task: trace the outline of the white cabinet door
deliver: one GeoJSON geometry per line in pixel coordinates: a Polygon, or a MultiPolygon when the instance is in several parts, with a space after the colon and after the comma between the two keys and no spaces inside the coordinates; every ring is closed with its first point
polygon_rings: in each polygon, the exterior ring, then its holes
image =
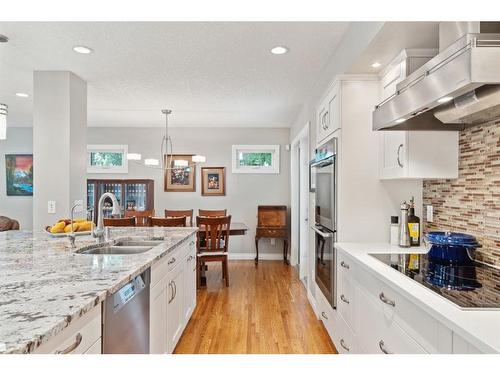
{"type": "Polygon", "coordinates": [[[400,178],[406,177],[408,173],[408,152],[407,141],[408,135],[406,131],[382,131],[380,134],[380,147],[379,174],[381,179],[400,178]]]}
{"type": "Polygon", "coordinates": [[[317,144],[319,144],[341,127],[340,106],[340,84],[338,81],[327,94],[319,105],[316,113],[317,119],[316,134],[317,144]]]}
{"type": "Polygon", "coordinates": [[[317,116],[316,114],[317,120],[316,133],[317,143],[319,144],[326,136],[327,129],[327,125],[329,121],[329,115],[328,102],[325,98],[320,104],[317,110],[317,116]]]}
{"type": "Polygon", "coordinates": [[[185,261],[185,291],[184,295],[185,297],[184,310],[185,314],[184,319],[184,323],[187,324],[196,306],[196,251],[194,247],[193,247],[185,261]]]}
{"type": "Polygon", "coordinates": [[[170,271],[167,277],[168,282],[167,285],[168,294],[167,305],[167,330],[168,352],[172,353],[183,331],[184,325],[184,293],[185,295],[184,285],[185,267],[183,263],[179,263],[172,271],[170,271]]]}
{"type": "Polygon", "coordinates": [[[168,353],[167,340],[167,302],[169,297],[168,278],[166,275],[150,290],[150,354],[161,354],[168,353]]]}

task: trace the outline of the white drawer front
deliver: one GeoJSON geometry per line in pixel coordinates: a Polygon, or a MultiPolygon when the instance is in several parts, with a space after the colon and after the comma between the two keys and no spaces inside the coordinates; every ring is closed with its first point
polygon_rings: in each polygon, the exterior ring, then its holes
{"type": "Polygon", "coordinates": [[[346,322],[344,321],[342,317],[338,316],[335,327],[338,332],[336,339],[335,346],[339,354],[359,354],[359,350],[356,342],[356,338],[353,332],[346,322]]]}
{"type": "Polygon", "coordinates": [[[84,353],[92,347],[101,336],[101,305],[99,305],[72,323],[56,336],[50,339],[35,350],[35,354],[80,354],[84,353]]]}
{"type": "Polygon", "coordinates": [[[359,288],[355,288],[356,300],[362,308],[356,309],[356,333],[361,350],[368,354],[417,354],[426,353],[426,351],[396,324],[386,319],[384,312],[377,300],[359,288]]]}
{"type": "Polygon", "coordinates": [[[337,306],[338,312],[342,317],[350,328],[352,329],[353,325],[352,320],[352,312],[355,307],[355,298],[352,286],[349,280],[348,275],[342,274],[338,276],[337,302],[337,306]]]}
{"type": "MultiPolygon", "coordinates": [[[[419,343],[427,352],[434,353],[451,353],[452,343],[452,332],[416,305],[383,282],[366,272],[356,272],[355,279],[360,285],[372,298],[382,313],[384,321],[389,325],[396,323],[409,335],[419,343]]],[[[393,272],[389,268],[386,272],[393,272]]],[[[363,310],[363,305],[358,308],[363,310]]]]}
{"type": "Polygon", "coordinates": [[[84,354],[102,354],[102,341],[100,337],[84,354]]]}
{"type": "Polygon", "coordinates": [[[333,309],[328,302],[322,293],[320,288],[316,285],[316,301],[319,318],[323,323],[332,341],[334,341],[335,333],[335,313],[333,309]]]}
{"type": "Polygon", "coordinates": [[[195,244],[194,235],[189,237],[186,242],[182,244],[176,249],[170,253],[166,255],[161,259],[157,262],[152,265],[151,270],[151,286],[155,285],[170,271],[181,261],[185,258],[188,254],[189,249],[195,248],[195,244]]]}

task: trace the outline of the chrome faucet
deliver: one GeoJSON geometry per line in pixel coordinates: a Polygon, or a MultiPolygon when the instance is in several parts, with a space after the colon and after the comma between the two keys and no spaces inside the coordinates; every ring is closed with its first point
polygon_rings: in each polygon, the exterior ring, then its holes
{"type": "Polygon", "coordinates": [[[68,237],[70,241],[71,248],[74,249],[76,248],[75,242],[76,240],[76,236],[74,230],[74,212],[77,207],[81,207],[83,208],[81,204],[80,203],[76,203],[71,209],[71,231],[68,235],[68,237]]]}
{"type": "Polygon", "coordinates": [[[104,201],[108,196],[112,201],[112,215],[118,215],[121,213],[119,204],[117,199],[115,195],[109,192],[102,194],[99,200],[98,204],[98,208],[97,227],[93,232],[93,237],[96,238],[98,243],[103,242],[107,236],[105,236],[103,208],[104,208],[104,201]]]}

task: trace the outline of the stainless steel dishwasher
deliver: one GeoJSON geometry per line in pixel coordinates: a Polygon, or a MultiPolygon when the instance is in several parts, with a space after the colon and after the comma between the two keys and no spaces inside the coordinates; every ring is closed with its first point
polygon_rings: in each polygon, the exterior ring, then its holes
{"type": "Polygon", "coordinates": [[[108,298],[105,301],[103,310],[103,353],[108,354],[149,354],[149,313],[150,291],[150,269],[148,269],[128,283],[108,298]]]}

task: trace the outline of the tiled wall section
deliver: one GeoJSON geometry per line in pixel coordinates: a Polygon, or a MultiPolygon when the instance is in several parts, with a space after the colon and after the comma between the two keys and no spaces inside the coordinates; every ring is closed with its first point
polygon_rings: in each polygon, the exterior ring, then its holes
{"type": "Polygon", "coordinates": [[[471,127],[461,132],[459,138],[459,178],[451,180],[425,180],[423,185],[424,227],[425,231],[438,230],[451,230],[474,235],[482,245],[477,254],[479,260],[500,266],[500,120],[477,126],[471,127]],[[432,223],[426,222],[425,207],[428,203],[434,206],[434,219],[432,223]]]}

